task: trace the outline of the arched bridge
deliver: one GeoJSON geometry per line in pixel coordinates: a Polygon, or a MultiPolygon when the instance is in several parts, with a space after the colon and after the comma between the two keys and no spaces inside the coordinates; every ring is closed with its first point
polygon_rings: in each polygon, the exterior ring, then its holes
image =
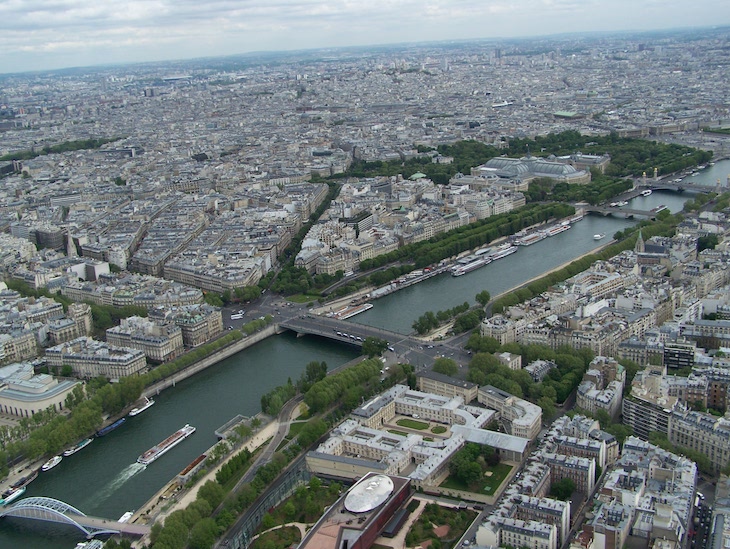
{"type": "Polygon", "coordinates": [[[129,523],[122,523],[101,518],[88,516],[67,503],[47,497],[29,497],[17,502],[0,510],[0,517],[17,517],[71,525],[84,532],[87,538],[91,538],[101,535],[123,534],[129,536],[140,537],[150,532],[149,526],[129,523]]]}

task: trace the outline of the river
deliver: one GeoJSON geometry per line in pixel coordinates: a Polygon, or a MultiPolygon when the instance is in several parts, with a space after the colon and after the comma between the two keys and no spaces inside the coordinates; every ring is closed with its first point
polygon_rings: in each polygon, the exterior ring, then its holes
{"type": "MultiPolygon", "coordinates": [[[[74,455],[64,459],[56,468],[40,475],[29,487],[24,497],[45,496],[62,500],[90,515],[117,520],[125,511],[136,510],[183,468],[215,442],[214,430],[238,414],[253,415],[260,410],[260,396],[273,387],[298,378],[308,362],[315,360],[325,361],[332,368],[351,360],[356,354],[352,347],[314,338],[296,338],[291,333],[270,338],[220,363],[160,394],[154,406],[137,417],[131,418],[120,428],[74,455]],[[145,469],[135,463],[137,456],[181,427],[186,423],[194,425],[198,432],[145,469]]],[[[446,309],[464,302],[474,303],[476,294],[485,289],[496,295],[598,247],[593,234],[606,232],[607,238],[636,221],[592,215],[573,225],[570,230],[527,247],[520,247],[518,252],[461,277],[444,274],[375,301],[373,309],[355,317],[352,321],[409,334],[413,321],[425,312],[446,309]]],[[[4,519],[0,525],[0,548],[49,549],[70,549],[81,539],[79,530],[17,519],[4,519]]],[[[691,195],[655,191],[650,197],[638,197],[631,202],[632,208],[648,210],[663,203],[675,213],[691,195]]],[[[724,181],[730,170],[730,161],[723,161],[692,178],[704,182],[724,181]]]]}

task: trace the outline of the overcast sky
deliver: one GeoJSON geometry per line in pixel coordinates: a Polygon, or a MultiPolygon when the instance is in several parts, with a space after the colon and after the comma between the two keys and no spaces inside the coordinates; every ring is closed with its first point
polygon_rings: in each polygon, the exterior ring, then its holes
{"type": "Polygon", "coordinates": [[[654,29],[730,24],[730,0],[317,0],[0,0],[0,73],[124,62],[138,62],[232,54],[249,52],[455,39],[539,36],[569,32],[654,29]]]}

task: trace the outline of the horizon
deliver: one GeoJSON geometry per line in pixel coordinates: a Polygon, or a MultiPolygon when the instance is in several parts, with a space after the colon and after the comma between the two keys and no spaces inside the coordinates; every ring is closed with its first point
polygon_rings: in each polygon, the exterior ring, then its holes
{"type": "Polygon", "coordinates": [[[153,4],[136,0],[111,5],[94,3],[88,0],[33,1],[0,5],[0,44],[5,54],[0,61],[0,75],[108,66],[177,62],[222,57],[352,48],[396,47],[408,44],[544,39],[571,36],[692,31],[706,29],[721,29],[730,25],[730,7],[719,0],[676,0],[670,7],[654,0],[622,0],[581,3],[568,0],[523,0],[517,5],[495,0],[465,0],[457,5],[444,0],[427,0],[425,4],[414,0],[374,0],[365,6],[344,1],[324,3],[313,0],[277,0],[274,4],[245,1],[218,0],[201,5],[187,0],[161,0],[153,4]]]}

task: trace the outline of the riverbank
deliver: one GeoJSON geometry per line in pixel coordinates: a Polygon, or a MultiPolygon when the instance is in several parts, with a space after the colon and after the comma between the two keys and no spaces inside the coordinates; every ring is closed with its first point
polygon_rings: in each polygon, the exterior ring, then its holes
{"type": "MultiPolygon", "coordinates": [[[[519,290],[520,289],[528,286],[535,281],[545,277],[554,272],[561,270],[572,263],[581,259],[599,252],[605,248],[617,242],[612,239],[603,244],[582,254],[522,283],[493,296],[491,295],[490,304],[499,298],[519,290]]],[[[423,336],[412,336],[425,342],[443,341],[452,330],[454,324],[454,320],[452,320],[431,332],[423,336]]]]}
{"type": "Polygon", "coordinates": [[[514,287],[504,291],[494,296],[490,296],[492,301],[530,285],[530,284],[566,267],[572,263],[588,256],[593,255],[616,242],[613,238],[605,243],[593,249],[563,263],[514,287]]]}
{"type": "MultiPolygon", "coordinates": [[[[268,423],[242,444],[234,449],[222,460],[213,467],[193,485],[187,488],[179,486],[177,478],[173,478],[136,511],[130,521],[149,525],[160,522],[177,510],[185,509],[191,503],[196,500],[199,489],[208,481],[215,481],[216,474],[224,465],[245,448],[253,454],[277,433],[281,423],[277,418],[268,423]]],[[[144,547],[149,545],[150,537],[146,536],[132,543],[133,547],[144,547]]],[[[205,453],[209,455],[213,448],[213,446],[205,453]]]]}

